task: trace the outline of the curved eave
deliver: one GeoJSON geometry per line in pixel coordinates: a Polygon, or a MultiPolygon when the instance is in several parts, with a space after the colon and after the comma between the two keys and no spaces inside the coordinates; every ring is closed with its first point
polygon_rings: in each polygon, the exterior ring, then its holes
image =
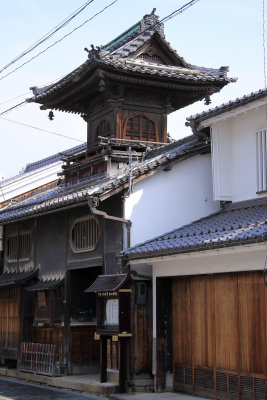
{"type": "Polygon", "coordinates": [[[120,258],[124,260],[124,262],[128,262],[146,259],[154,259],[160,257],[165,257],[176,256],[187,253],[201,252],[209,250],[213,250],[230,247],[234,247],[242,245],[246,245],[250,244],[259,243],[266,241],[266,234],[264,238],[261,236],[253,238],[241,239],[230,240],[224,241],[211,241],[207,243],[203,243],[200,245],[188,247],[177,247],[159,250],[158,251],[144,252],[143,251],[132,253],[127,253],[119,255],[120,258]]]}
{"type": "Polygon", "coordinates": [[[154,86],[185,90],[203,90],[210,94],[219,88],[219,90],[232,80],[224,75],[220,75],[199,71],[189,70],[181,68],[169,67],[144,63],[135,63],[128,60],[112,60],[103,58],[97,59],[89,60],[70,74],[43,92],[27,100],[27,101],[42,104],[44,109],[48,108],[77,113],[84,112],[81,106],[81,103],[94,95],[98,93],[98,85],[103,76],[111,81],[125,82],[131,84],[137,84],[148,86],[154,86]]]}

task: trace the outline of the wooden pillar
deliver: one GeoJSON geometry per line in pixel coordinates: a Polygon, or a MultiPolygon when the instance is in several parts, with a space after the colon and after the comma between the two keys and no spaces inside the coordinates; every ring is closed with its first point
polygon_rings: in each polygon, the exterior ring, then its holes
{"type": "Polygon", "coordinates": [[[105,336],[101,336],[100,343],[100,382],[103,383],[107,382],[107,337],[105,336]]]}
{"type": "Polygon", "coordinates": [[[68,373],[69,366],[70,360],[70,346],[71,334],[69,322],[70,318],[70,271],[66,271],[65,275],[65,279],[64,308],[64,361],[64,374],[67,375],[68,373]]]}
{"type": "Polygon", "coordinates": [[[157,278],[156,283],[156,291],[157,295],[156,302],[156,335],[157,333],[156,342],[156,391],[164,391],[166,386],[166,373],[168,369],[171,369],[172,361],[172,356],[171,358],[172,350],[171,344],[172,342],[172,328],[171,313],[170,313],[172,301],[171,292],[172,294],[171,285],[171,279],[163,279],[157,278]],[[166,352],[170,353],[166,360],[166,352]]]}
{"type": "Polygon", "coordinates": [[[121,393],[125,393],[126,391],[127,370],[127,349],[128,339],[124,338],[120,338],[119,341],[119,392],[121,393]]]}

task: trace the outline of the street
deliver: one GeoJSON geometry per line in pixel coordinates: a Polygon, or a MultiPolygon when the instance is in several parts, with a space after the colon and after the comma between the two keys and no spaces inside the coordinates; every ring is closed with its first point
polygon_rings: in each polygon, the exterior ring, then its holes
{"type": "Polygon", "coordinates": [[[43,386],[30,384],[9,379],[0,378],[0,400],[30,400],[34,399],[43,400],[92,400],[104,400],[104,398],[98,397],[91,395],[80,394],[80,393],[57,389],[52,388],[43,386]]]}

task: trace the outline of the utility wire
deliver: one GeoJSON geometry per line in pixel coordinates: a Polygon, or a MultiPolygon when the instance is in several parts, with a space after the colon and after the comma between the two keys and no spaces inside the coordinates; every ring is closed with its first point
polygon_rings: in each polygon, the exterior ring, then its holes
{"type": "Polygon", "coordinates": [[[0,113],[0,117],[1,116],[9,112],[13,111],[13,110],[18,108],[28,103],[26,102],[28,101],[24,101],[20,103],[19,103],[16,105],[0,113]]]}
{"type": "Polygon", "coordinates": [[[16,99],[24,96],[31,93],[29,90],[28,92],[22,93],[24,94],[17,95],[17,96],[10,99],[4,101],[0,103],[0,105],[6,104],[7,103],[16,99]]]}
{"type": "Polygon", "coordinates": [[[23,123],[13,120],[2,117],[0,119],[10,122],[25,126],[33,129],[47,133],[58,136],[66,138],[72,140],[80,142],[80,143],[84,143],[84,141],[79,139],[75,138],[65,135],[51,131],[50,131],[40,128],[27,124],[23,123]]]}
{"type": "Polygon", "coordinates": [[[65,35],[61,38],[40,52],[36,55],[31,58],[30,59],[19,66],[0,78],[0,81],[12,74],[19,69],[41,55],[42,54],[69,36],[77,30],[79,29],[87,23],[92,20],[97,16],[104,12],[106,9],[110,7],[118,1],[119,0],[114,0],[114,1],[110,3],[101,10],[93,15],[93,16],[85,21],[80,25],[72,30],[72,31],[65,35]]]}
{"type": "Polygon", "coordinates": [[[180,14],[186,10],[190,7],[194,5],[197,2],[201,0],[191,0],[178,9],[172,12],[172,13],[160,20],[160,22],[166,22],[180,14]]]}
{"type": "MultiPolygon", "coordinates": [[[[105,11],[108,8],[117,2],[119,0],[114,0],[113,2],[109,4],[100,11],[93,16],[82,24],[66,35],[41,52],[36,55],[26,62],[0,79],[1,80],[26,64],[56,44],[61,41],[65,38],[94,18],[98,15],[105,11]]],[[[191,0],[178,9],[173,11],[173,12],[161,19],[160,22],[166,22],[180,14],[200,0],[191,0]]],[[[0,113],[0,116],[12,111],[17,108],[26,103],[28,103],[25,101],[23,102],[18,104],[0,113]]],[[[156,24],[150,26],[142,31],[141,33],[142,33],[154,27],[158,23],[154,23],[156,24]]],[[[264,11],[264,0],[263,1],[263,13],[264,11]]],[[[264,35],[264,28],[263,30],[263,37],[264,35]]],[[[265,44],[265,39],[264,38],[264,42],[265,44]]],[[[264,46],[264,51],[265,49],[265,45],[264,46]]]]}
{"type": "Polygon", "coordinates": [[[25,50],[14,59],[0,69],[0,73],[1,73],[11,65],[15,63],[23,57],[35,49],[41,44],[47,40],[57,32],[64,27],[71,21],[79,14],[90,4],[95,0],[89,0],[78,9],[75,11],[59,24],[54,28],[51,30],[36,42],[25,50]]]}

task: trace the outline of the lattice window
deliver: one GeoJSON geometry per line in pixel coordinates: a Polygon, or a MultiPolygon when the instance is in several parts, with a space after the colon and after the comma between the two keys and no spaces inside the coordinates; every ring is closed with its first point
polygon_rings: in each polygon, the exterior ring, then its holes
{"type": "Polygon", "coordinates": [[[107,120],[103,119],[103,121],[102,119],[97,127],[96,131],[97,137],[100,136],[110,136],[111,132],[111,130],[109,122],[107,120]]]}
{"type": "Polygon", "coordinates": [[[156,127],[154,121],[147,117],[142,115],[134,115],[128,119],[125,131],[125,135],[124,135],[126,139],[135,140],[152,141],[157,141],[156,127]]]}
{"type": "Polygon", "coordinates": [[[26,259],[30,257],[32,244],[32,239],[31,234],[30,232],[26,232],[18,235],[12,235],[7,238],[7,259],[10,260],[26,259]]]}
{"type": "Polygon", "coordinates": [[[100,231],[98,222],[95,217],[91,216],[81,220],[77,220],[74,224],[71,231],[71,240],[72,250],[75,252],[91,251],[94,250],[99,240],[100,231]]]}
{"type": "Polygon", "coordinates": [[[264,130],[257,131],[256,134],[256,138],[257,158],[257,190],[258,192],[265,191],[267,190],[267,129],[262,129],[264,130]]]}

